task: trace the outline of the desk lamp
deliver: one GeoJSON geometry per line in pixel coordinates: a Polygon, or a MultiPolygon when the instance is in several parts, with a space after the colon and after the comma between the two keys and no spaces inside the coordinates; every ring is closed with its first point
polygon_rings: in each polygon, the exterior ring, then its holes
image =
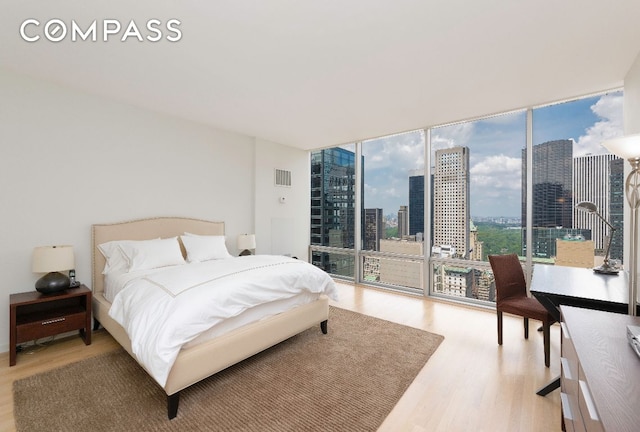
{"type": "Polygon", "coordinates": [[[629,258],[627,259],[629,275],[628,279],[629,283],[629,315],[636,315],[637,294],[638,242],[638,209],[640,205],[640,134],[635,134],[605,141],[601,144],[613,154],[624,159],[628,160],[631,166],[631,170],[626,179],[625,186],[625,190],[627,201],[630,207],[630,219],[629,228],[631,232],[629,241],[630,247],[630,251],[629,258]]]}
{"type": "Polygon", "coordinates": [[[599,214],[597,210],[597,206],[593,203],[588,201],[582,201],[575,205],[576,209],[592,214],[594,214],[604,222],[610,229],[610,233],[604,256],[604,260],[602,265],[593,269],[597,273],[613,275],[619,273],[619,270],[616,266],[609,263],[609,254],[614,233],[616,228],[599,214]]]}

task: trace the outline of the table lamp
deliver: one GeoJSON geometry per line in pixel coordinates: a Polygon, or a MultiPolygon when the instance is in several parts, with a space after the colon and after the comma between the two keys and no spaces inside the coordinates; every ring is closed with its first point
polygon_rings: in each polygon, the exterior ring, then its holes
{"type": "Polygon", "coordinates": [[[575,205],[576,209],[592,214],[594,214],[604,222],[611,230],[607,244],[602,265],[593,269],[597,273],[613,275],[619,273],[619,269],[615,265],[611,265],[609,261],[609,255],[614,232],[616,228],[609,222],[602,217],[597,210],[597,206],[593,203],[588,201],[582,201],[575,205]]]}
{"type": "Polygon", "coordinates": [[[242,234],[238,236],[237,246],[241,251],[240,256],[252,255],[251,249],[255,249],[256,245],[255,234],[242,234]]]}
{"type": "Polygon", "coordinates": [[[59,292],[70,288],[70,280],[68,276],[59,272],[74,269],[75,267],[74,253],[72,246],[43,246],[34,248],[32,260],[32,271],[35,273],[47,273],[37,281],[35,285],[36,290],[44,294],[49,294],[59,292]]]}
{"type": "Polygon", "coordinates": [[[626,178],[625,187],[625,192],[627,201],[630,207],[630,221],[629,225],[630,233],[630,253],[627,260],[629,275],[628,279],[629,283],[629,315],[636,315],[637,294],[638,242],[638,208],[640,204],[640,134],[633,134],[605,141],[601,144],[613,154],[621,158],[628,160],[631,166],[631,171],[626,178]]]}

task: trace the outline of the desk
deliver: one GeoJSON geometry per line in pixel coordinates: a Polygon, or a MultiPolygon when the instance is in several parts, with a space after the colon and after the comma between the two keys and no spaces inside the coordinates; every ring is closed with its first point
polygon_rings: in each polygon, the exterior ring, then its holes
{"type": "MultiPolygon", "coordinates": [[[[590,269],[537,264],[534,267],[530,290],[533,296],[539,300],[558,322],[561,322],[560,305],[564,305],[628,314],[628,281],[626,272],[621,272],[617,275],[605,275],[596,273],[590,269]]],[[[560,377],[538,391],[538,395],[544,396],[560,386],[560,377]]]]}
{"type": "Polygon", "coordinates": [[[565,305],[627,314],[628,310],[628,281],[626,272],[621,272],[617,275],[605,275],[594,272],[590,269],[570,267],[537,264],[534,267],[530,291],[549,311],[559,323],[560,316],[559,305],[565,305]]]}
{"type": "Polygon", "coordinates": [[[639,431],[640,411],[637,406],[640,399],[640,361],[626,339],[626,325],[640,325],[640,318],[620,314],[562,306],[563,322],[563,351],[567,348],[563,365],[568,370],[563,370],[564,375],[563,392],[563,413],[567,430],[591,430],[624,432],[639,431]],[[589,400],[591,405],[584,401],[589,400]]]}

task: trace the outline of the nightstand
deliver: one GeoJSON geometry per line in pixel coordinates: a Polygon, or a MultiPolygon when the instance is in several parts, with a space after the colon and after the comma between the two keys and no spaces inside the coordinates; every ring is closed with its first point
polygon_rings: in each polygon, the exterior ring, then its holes
{"type": "Polygon", "coordinates": [[[59,293],[46,295],[33,291],[10,295],[10,367],[16,364],[17,345],[24,342],[71,331],[78,330],[86,345],[91,345],[91,291],[83,284],[76,288],[71,288],[59,293]]]}

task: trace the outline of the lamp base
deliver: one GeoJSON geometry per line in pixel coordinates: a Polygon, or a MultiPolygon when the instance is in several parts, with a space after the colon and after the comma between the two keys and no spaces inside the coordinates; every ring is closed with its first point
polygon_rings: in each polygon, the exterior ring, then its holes
{"type": "Polygon", "coordinates": [[[242,251],[239,255],[240,256],[247,256],[252,255],[252,252],[250,250],[246,249],[242,251]]]}
{"type": "Polygon", "coordinates": [[[602,266],[594,268],[593,267],[593,271],[600,274],[611,275],[618,275],[618,274],[620,270],[616,268],[615,267],[602,265],[602,266]]]}
{"type": "Polygon", "coordinates": [[[50,272],[41,278],[36,282],[35,287],[37,291],[43,294],[51,294],[66,290],[70,287],[70,279],[65,275],[59,272],[50,272]]]}

